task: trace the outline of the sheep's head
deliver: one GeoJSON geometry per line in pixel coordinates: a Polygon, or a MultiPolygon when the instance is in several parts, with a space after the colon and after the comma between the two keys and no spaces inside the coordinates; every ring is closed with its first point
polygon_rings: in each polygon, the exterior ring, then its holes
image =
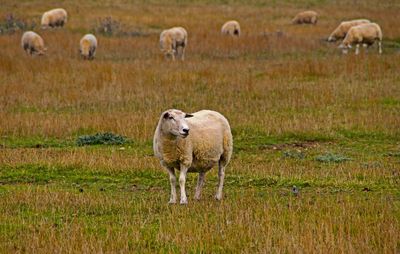
{"type": "Polygon", "coordinates": [[[161,123],[161,130],[163,133],[178,137],[186,138],[189,134],[190,129],[188,124],[186,118],[193,117],[193,115],[174,109],[171,109],[166,111],[162,114],[161,123]]]}
{"type": "Polygon", "coordinates": [[[334,35],[330,35],[327,40],[329,42],[335,42],[336,41],[336,37],[334,35]]]}
{"type": "Polygon", "coordinates": [[[352,47],[350,43],[344,42],[343,42],[337,47],[340,49],[341,49],[343,54],[347,54],[348,53],[348,49],[350,49],[352,47]]]}
{"type": "Polygon", "coordinates": [[[173,42],[171,37],[167,35],[168,36],[164,36],[162,33],[160,40],[160,49],[166,58],[170,58],[174,59],[174,55],[176,54],[176,51],[173,46],[173,42]]]}
{"type": "Polygon", "coordinates": [[[42,55],[46,55],[45,54],[47,50],[47,48],[45,47],[40,47],[35,53],[40,56],[42,55]]]}
{"type": "Polygon", "coordinates": [[[165,57],[169,59],[172,58],[173,60],[175,53],[176,55],[176,50],[173,49],[171,45],[167,44],[168,45],[164,45],[167,43],[161,43],[160,46],[160,48],[165,57]]]}
{"type": "Polygon", "coordinates": [[[81,44],[80,51],[81,56],[85,59],[89,58],[90,56],[90,42],[87,40],[83,40],[81,44]]]}
{"type": "Polygon", "coordinates": [[[41,29],[47,29],[49,26],[49,17],[46,13],[44,14],[43,15],[41,21],[41,29]]]}
{"type": "Polygon", "coordinates": [[[170,49],[166,50],[162,50],[164,54],[167,59],[174,59],[174,56],[176,51],[173,49],[170,49]]]}

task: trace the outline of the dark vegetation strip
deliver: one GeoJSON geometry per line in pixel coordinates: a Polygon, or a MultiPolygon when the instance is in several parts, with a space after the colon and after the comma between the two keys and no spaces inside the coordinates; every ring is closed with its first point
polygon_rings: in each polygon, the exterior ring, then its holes
{"type": "MultiPolygon", "coordinates": [[[[261,149],[270,145],[283,144],[295,144],[301,142],[313,142],[318,143],[337,142],[354,140],[358,142],[385,143],[396,143],[400,142],[400,133],[391,134],[380,132],[340,129],[329,134],[313,133],[285,133],[278,135],[273,135],[267,134],[252,127],[242,127],[233,129],[235,151],[244,151],[248,150],[261,149]]],[[[74,137],[70,137],[65,139],[61,139],[53,137],[44,137],[36,136],[26,137],[4,136],[0,138],[0,148],[65,148],[86,145],[128,145],[134,147],[146,149],[152,146],[152,139],[145,142],[136,141],[128,137],[121,136],[113,133],[92,133],[90,134],[80,134],[74,137]]]]}

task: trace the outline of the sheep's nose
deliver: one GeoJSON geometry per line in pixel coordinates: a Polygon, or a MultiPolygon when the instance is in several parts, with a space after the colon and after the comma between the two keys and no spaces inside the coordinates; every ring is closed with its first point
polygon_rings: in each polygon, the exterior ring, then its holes
{"type": "Polygon", "coordinates": [[[188,134],[190,129],[188,128],[183,128],[182,131],[186,134],[188,134]]]}

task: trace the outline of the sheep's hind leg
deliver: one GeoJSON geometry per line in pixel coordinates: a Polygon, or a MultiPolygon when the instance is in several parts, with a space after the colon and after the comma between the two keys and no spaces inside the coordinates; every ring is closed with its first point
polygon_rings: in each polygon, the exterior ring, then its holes
{"type": "Polygon", "coordinates": [[[380,54],[382,54],[382,42],[380,41],[378,41],[379,53],[380,54]]]}
{"type": "Polygon", "coordinates": [[[181,194],[180,199],[180,204],[186,204],[188,203],[187,198],[185,187],[186,179],[186,177],[188,169],[186,166],[181,165],[180,170],[179,182],[181,194]]]}
{"type": "Polygon", "coordinates": [[[220,160],[219,164],[218,181],[219,179],[217,191],[215,198],[218,200],[220,200],[222,199],[222,195],[224,180],[225,172],[225,164],[224,166],[220,160]]]}
{"type": "Polygon", "coordinates": [[[184,61],[185,55],[185,46],[181,47],[181,54],[180,58],[183,62],[184,61]]]}
{"type": "Polygon", "coordinates": [[[204,184],[205,174],[205,172],[200,172],[198,178],[195,194],[195,198],[196,200],[200,200],[201,192],[202,188],[204,184]]]}
{"type": "Polygon", "coordinates": [[[169,174],[169,178],[171,187],[171,194],[169,202],[169,204],[175,204],[176,202],[177,197],[176,188],[176,182],[175,169],[173,168],[167,168],[169,174]]]}

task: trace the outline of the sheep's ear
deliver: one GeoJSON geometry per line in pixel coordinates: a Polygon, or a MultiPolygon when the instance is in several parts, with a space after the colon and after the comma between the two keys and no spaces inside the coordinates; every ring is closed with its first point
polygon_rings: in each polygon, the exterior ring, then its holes
{"type": "Polygon", "coordinates": [[[187,114],[186,112],[185,117],[186,118],[190,118],[194,116],[191,114],[187,114]]]}
{"type": "Polygon", "coordinates": [[[167,111],[163,116],[164,119],[166,119],[170,117],[170,115],[167,111]]]}

